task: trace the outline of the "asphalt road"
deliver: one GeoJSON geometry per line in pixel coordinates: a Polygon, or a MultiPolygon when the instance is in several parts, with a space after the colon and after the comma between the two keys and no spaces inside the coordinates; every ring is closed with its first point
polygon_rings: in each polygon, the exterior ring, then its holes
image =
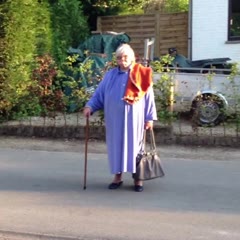
{"type": "Polygon", "coordinates": [[[31,239],[104,240],[120,240],[124,239],[137,240],[240,240],[240,185],[240,150],[223,148],[192,148],[177,146],[158,146],[166,174],[164,178],[145,182],[144,192],[139,193],[133,192],[131,174],[125,174],[123,187],[118,190],[108,190],[107,186],[113,178],[109,175],[105,143],[100,142],[90,142],[89,146],[88,163],[87,189],[83,191],[84,147],[84,142],[31,139],[0,138],[0,239],[9,240],[31,239]]]}

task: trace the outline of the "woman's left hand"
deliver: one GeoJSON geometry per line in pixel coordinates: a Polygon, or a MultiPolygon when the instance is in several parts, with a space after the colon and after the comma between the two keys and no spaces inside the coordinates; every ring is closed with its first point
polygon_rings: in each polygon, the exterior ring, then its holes
{"type": "Polygon", "coordinates": [[[149,122],[145,122],[145,129],[147,130],[148,129],[152,129],[153,127],[153,121],[147,121],[149,122]]]}

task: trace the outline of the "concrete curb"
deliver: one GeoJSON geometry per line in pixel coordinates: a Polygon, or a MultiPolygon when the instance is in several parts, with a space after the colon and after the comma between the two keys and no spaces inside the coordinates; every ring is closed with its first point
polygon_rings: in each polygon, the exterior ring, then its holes
{"type": "Polygon", "coordinates": [[[36,233],[20,232],[8,231],[0,230],[0,239],[9,240],[48,240],[91,240],[94,238],[89,238],[85,236],[74,237],[68,236],[57,236],[44,234],[36,233]]]}

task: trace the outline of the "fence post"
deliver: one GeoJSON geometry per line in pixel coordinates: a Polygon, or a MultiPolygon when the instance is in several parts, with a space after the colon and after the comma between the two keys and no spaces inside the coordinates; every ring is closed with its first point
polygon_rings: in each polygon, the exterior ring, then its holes
{"type": "Polygon", "coordinates": [[[155,53],[155,57],[159,57],[160,55],[160,48],[159,50],[160,45],[159,40],[160,42],[160,13],[155,13],[155,51],[154,49],[155,53]]]}
{"type": "Polygon", "coordinates": [[[101,17],[97,17],[97,31],[102,32],[102,18],[101,17]]]}

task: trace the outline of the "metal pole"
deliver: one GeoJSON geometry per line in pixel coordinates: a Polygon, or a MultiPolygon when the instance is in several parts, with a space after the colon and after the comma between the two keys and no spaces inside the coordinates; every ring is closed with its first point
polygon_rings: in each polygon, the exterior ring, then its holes
{"type": "Polygon", "coordinates": [[[85,154],[84,169],[84,184],[83,189],[86,190],[86,186],[87,174],[87,159],[88,147],[89,131],[89,117],[86,117],[85,135],[85,154]]]}

